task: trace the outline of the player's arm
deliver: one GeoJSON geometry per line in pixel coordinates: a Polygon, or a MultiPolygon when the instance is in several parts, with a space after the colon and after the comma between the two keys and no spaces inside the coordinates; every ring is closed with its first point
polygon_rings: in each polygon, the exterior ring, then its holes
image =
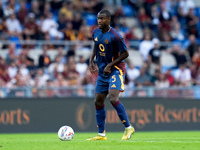
{"type": "Polygon", "coordinates": [[[94,63],[95,53],[95,44],[93,47],[92,55],[89,61],[89,68],[91,73],[94,74],[96,71],[97,73],[97,68],[94,63]]]}
{"type": "Polygon", "coordinates": [[[108,64],[104,69],[104,75],[109,75],[111,72],[111,67],[118,64],[123,60],[127,58],[129,55],[128,51],[126,50],[124,51],[122,51],[119,57],[113,61],[108,64]]]}

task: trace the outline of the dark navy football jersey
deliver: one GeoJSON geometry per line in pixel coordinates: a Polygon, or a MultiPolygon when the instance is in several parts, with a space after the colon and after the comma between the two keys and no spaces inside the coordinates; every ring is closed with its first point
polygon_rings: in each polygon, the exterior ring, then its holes
{"type": "MultiPolygon", "coordinates": [[[[114,60],[119,57],[120,53],[126,50],[127,50],[126,44],[121,36],[114,28],[110,27],[110,28],[106,33],[102,33],[101,30],[102,29],[97,28],[93,30],[92,37],[95,43],[96,56],[96,60],[99,71],[98,72],[99,75],[103,76],[104,69],[107,65],[108,64],[114,60]]],[[[125,74],[125,65],[124,61],[123,61],[118,64],[112,67],[112,71],[113,69],[117,69],[124,74],[125,74]]]]}

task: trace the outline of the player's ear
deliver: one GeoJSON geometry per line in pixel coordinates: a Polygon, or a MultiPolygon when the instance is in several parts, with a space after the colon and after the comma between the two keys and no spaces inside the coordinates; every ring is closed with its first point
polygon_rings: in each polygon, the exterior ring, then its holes
{"type": "Polygon", "coordinates": [[[109,23],[111,20],[111,18],[109,16],[108,19],[109,23]]]}

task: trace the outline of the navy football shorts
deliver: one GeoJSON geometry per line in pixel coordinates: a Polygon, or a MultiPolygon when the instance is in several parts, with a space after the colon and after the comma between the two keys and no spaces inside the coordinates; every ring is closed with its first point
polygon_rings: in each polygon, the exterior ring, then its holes
{"type": "Polygon", "coordinates": [[[108,77],[106,77],[99,75],[97,79],[95,90],[95,93],[108,93],[108,90],[113,89],[119,90],[119,91],[123,92],[124,90],[124,84],[125,74],[124,76],[121,70],[114,69],[108,77]]]}

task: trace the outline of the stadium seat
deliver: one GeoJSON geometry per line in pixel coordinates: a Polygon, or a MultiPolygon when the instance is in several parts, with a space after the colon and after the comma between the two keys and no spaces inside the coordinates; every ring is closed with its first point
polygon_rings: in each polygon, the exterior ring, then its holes
{"type": "Polygon", "coordinates": [[[86,20],[86,24],[90,26],[92,26],[96,24],[97,20],[95,15],[89,14],[88,15],[87,14],[85,18],[86,20]]]}
{"type": "Polygon", "coordinates": [[[199,17],[200,17],[200,7],[196,7],[194,10],[194,14],[199,17]]]}
{"type": "Polygon", "coordinates": [[[28,56],[34,60],[34,64],[37,65],[38,65],[39,56],[42,54],[42,50],[38,49],[39,50],[31,50],[28,55],[28,56]]]}
{"type": "Polygon", "coordinates": [[[0,57],[3,57],[1,58],[6,59],[6,57],[8,54],[8,50],[0,50],[0,57]]]}
{"type": "Polygon", "coordinates": [[[136,18],[132,17],[124,17],[126,18],[121,18],[119,21],[120,23],[124,21],[126,22],[126,24],[129,28],[138,26],[138,22],[136,18]]]}
{"type": "Polygon", "coordinates": [[[141,55],[139,51],[131,49],[129,51],[129,56],[128,60],[132,62],[135,66],[140,68],[143,64],[143,60],[141,55]]]}
{"type": "MultiPolygon", "coordinates": [[[[34,50],[31,50],[28,55],[30,56],[28,57],[32,57],[30,58],[34,59],[35,66],[36,65],[38,65],[38,60],[40,55],[43,53],[42,50],[38,49],[34,50]]],[[[53,60],[54,62],[56,55],[57,57],[58,51],[54,50],[53,50],[48,50],[47,53],[49,56],[52,62],[53,60]]]]}
{"type": "Polygon", "coordinates": [[[161,66],[164,67],[175,67],[177,65],[175,57],[171,54],[164,52],[162,52],[161,59],[161,66]]]}
{"type": "Polygon", "coordinates": [[[91,54],[91,50],[87,48],[83,48],[81,49],[77,49],[76,52],[75,61],[79,61],[79,56],[83,56],[84,60],[88,60],[90,58],[91,54]]]}
{"type": "Polygon", "coordinates": [[[126,17],[134,16],[135,14],[134,8],[133,10],[132,7],[128,5],[124,5],[126,6],[123,6],[123,11],[126,17]]]}

